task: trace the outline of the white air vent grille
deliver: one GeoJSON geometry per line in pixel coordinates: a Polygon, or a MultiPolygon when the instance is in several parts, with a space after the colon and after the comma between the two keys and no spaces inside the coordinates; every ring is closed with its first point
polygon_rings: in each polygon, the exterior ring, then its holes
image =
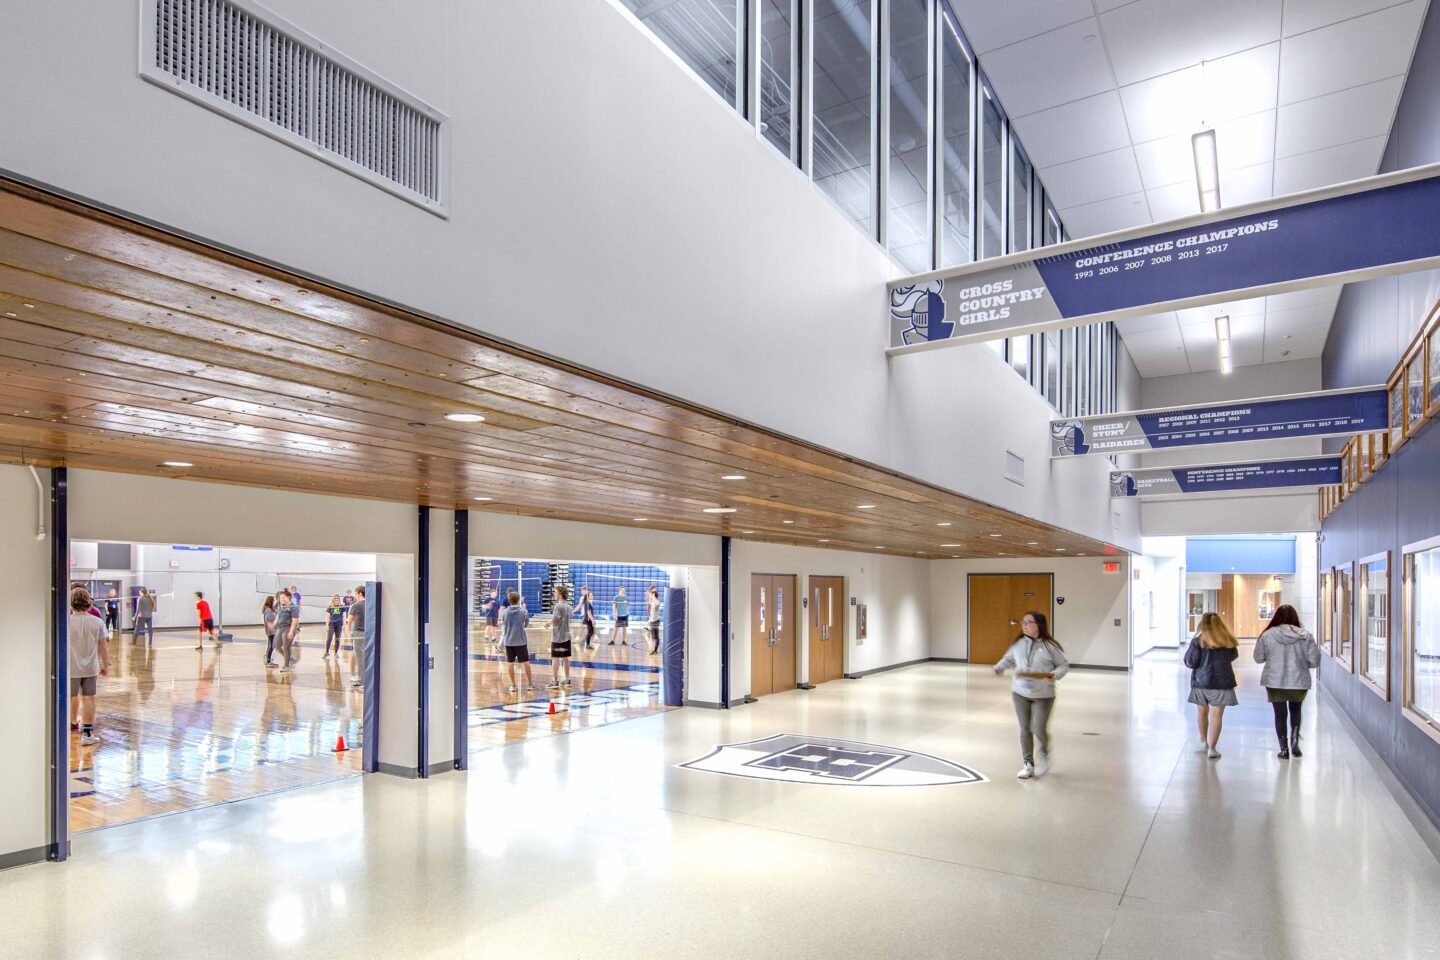
{"type": "Polygon", "coordinates": [[[1006,450],[1006,466],[1005,477],[1010,481],[1023,486],[1025,482],[1025,460],[1013,452],[1006,450]]]}
{"type": "Polygon", "coordinates": [[[141,76],[298,148],[441,216],[445,214],[448,118],[248,0],[142,0],[141,76]]]}

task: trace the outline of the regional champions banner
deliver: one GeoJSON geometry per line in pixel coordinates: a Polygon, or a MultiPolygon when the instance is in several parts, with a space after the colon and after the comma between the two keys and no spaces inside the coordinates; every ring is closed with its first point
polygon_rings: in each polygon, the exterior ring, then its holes
{"type": "Polygon", "coordinates": [[[1223,218],[1210,214],[1173,221],[1184,226],[1148,232],[1129,231],[1129,238],[1097,246],[1069,243],[1013,257],[996,267],[979,263],[901,281],[889,286],[890,353],[970,342],[1226,300],[1418,269],[1440,263],[1440,164],[1248,206],[1247,213],[1223,218]]]}
{"type": "Polygon", "coordinates": [[[1382,386],[1330,391],[1181,408],[1153,410],[1051,421],[1052,458],[1111,454],[1293,437],[1319,437],[1385,430],[1388,423],[1388,393],[1382,386]]]}
{"type": "Polygon", "coordinates": [[[1119,498],[1261,489],[1338,484],[1341,480],[1341,456],[1329,456],[1230,464],[1137,469],[1110,472],[1110,497],[1119,498]]]}

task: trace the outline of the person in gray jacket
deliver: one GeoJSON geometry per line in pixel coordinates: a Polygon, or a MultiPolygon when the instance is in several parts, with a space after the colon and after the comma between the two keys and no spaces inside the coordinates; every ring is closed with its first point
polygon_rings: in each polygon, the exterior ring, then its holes
{"type": "Polygon", "coordinates": [[[993,669],[998,676],[1008,668],[1015,668],[1012,690],[1012,700],[1018,718],[1023,765],[1016,775],[1020,779],[1028,779],[1047,773],[1052,764],[1048,725],[1056,694],[1055,682],[1068,672],[1069,665],[1061,646],[1050,634],[1046,614],[1031,610],[1020,621],[1021,633],[993,669]],[[1034,742],[1039,739],[1039,755],[1034,754],[1034,742]]]}
{"type": "Polygon", "coordinates": [[[1277,757],[1284,759],[1301,756],[1299,744],[1302,703],[1312,684],[1310,671],[1320,665],[1320,650],[1313,636],[1302,627],[1297,612],[1293,606],[1286,604],[1277,609],[1267,628],[1257,640],[1253,655],[1255,662],[1263,664],[1261,680],[1273,709],[1275,729],[1281,746],[1277,757]]]}

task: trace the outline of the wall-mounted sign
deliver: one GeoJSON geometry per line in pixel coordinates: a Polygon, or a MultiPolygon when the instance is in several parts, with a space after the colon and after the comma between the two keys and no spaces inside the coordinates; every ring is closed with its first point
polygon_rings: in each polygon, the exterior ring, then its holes
{"type": "Polygon", "coordinates": [[[868,638],[868,616],[867,605],[863,604],[857,604],[856,620],[857,640],[862,641],[868,638]]]}
{"type": "Polygon", "coordinates": [[[1109,235],[1104,244],[1074,242],[909,278],[889,286],[890,353],[906,352],[1225,301],[1423,269],[1440,263],[1440,165],[1431,165],[1170,222],[1109,235]]]}
{"type": "Polygon", "coordinates": [[[1184,408],[1158,409],[1051,421],[1052,457],[1095,455],[1284,438],[1347,435],[1386,428],[1388,395],[1382,386],[1246,400],[1184,408]]]}
{"type": "Polygon", "coordinates": [[[1243,463],[1136,469],[1110,472],[1110,496],[1115,498],[1293,487],[1310,487],[1339,483],[1341,478],[1341,455],[1243,463]]]}

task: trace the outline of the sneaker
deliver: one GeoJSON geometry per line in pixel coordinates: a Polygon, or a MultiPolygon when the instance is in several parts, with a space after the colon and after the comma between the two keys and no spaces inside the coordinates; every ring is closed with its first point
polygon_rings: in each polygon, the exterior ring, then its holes
{"type": "Polygon", "coordinates": [[[1034,772],[1036,776],[1044,775],[1049,772],[1053,764],[1053,759],[1051,755],[1048,751],[1040,751],[1037,756],[1037,761],[1034,772]]]}
{"type": "Polygon", "coordinates": [[[518,688],[515,686],[510,686],[507,691],[511,694],[515,694],[518,692],[518,688]]]}
{"type": "Polygon", "coordinates": [[[557,688],[561,685],[559,681],[553,680],[546,684],[547,689],[557,688]]]}
{"type": "Polygon", "coordinates": [[[267,660],[264,665],[267,668],[275,668],[279,665],[276,662],[267,660]]]}
{"type": "Polygon", "coordinates": [[[1029,779],[1033,778],[1035,774],[1035,770],[1032,764],[1027,763],[1017,772],[1016,777],[1019,779],[1029,779]]]}
{"type": "Polygon", "coordinates": [[[79,740],[80,745],[87,746],[97,744],[99,741],[99,737],[92,733],[88,734],[82,734],[79,740]]]}
{"type": "Polygon", "coordinates": [[[569,678],[567,678],[562,681],[562,686],[571,686],[573,681],[569,678]]]}
{"type": "Polygon", "coordinates": [[[203,642],[198,642],[193,649],[199,650],[203,650],[203,642]]]}
{"type": "Polygon", "coordinates": [[[350,683],[353,688],[358,688],[362,686],[362,681],[358,678],[352,676],[350,683]]]}
{"type": "Polygon", "coordinates": [[[1218,759],[1222,756],[1219,751],[1213,748],[1207,748],[1207,755],[1209,759],[1218,759]]]}
{"type": "Polygon", "coordinates": [[[291,668],[287,665],[280,668],[280,674],[291,674],[292,672],[291,668]]]}
{"type": "Polygon", "coordinates": [[[532,683],[531,685],[527,685],[526,692],[532,694],[536,692],[536,688],[532,683]]]}
{"type": "Polygon", "coordinates": [[[79,723],[71,723],[70,726],[70,733],[79,733],[81,728],[79,723]]]}

